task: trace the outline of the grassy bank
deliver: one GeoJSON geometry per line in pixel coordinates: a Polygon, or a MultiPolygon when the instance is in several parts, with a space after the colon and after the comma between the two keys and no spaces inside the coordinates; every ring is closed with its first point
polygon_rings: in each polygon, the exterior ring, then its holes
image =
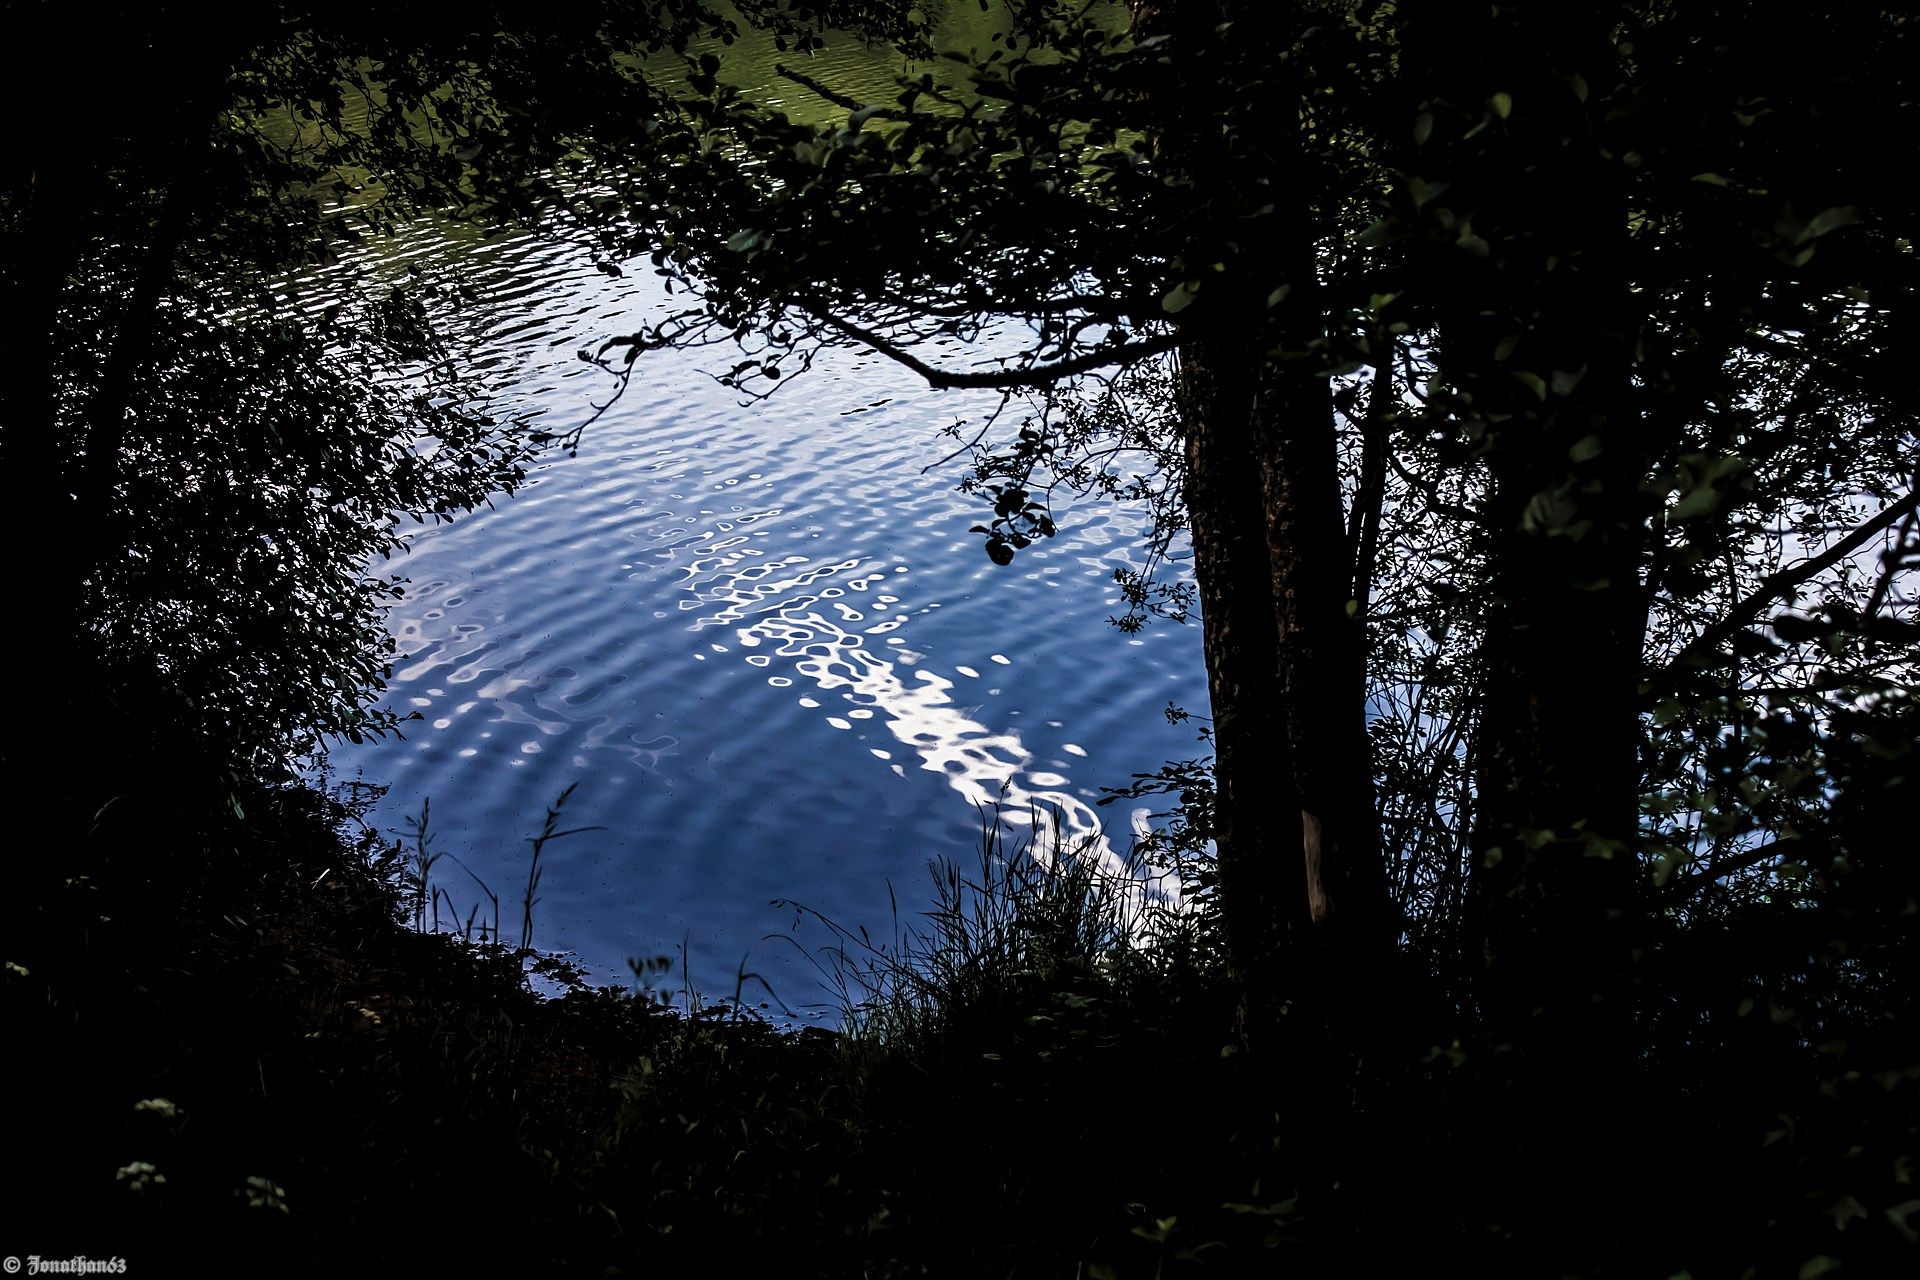
{"type": "Polygon", "coordinates": [[[1110,921],[1094,921],[1073,884],[1030,899],[1033,913],[952,920],[974,951],[946,951],[943,989],[898,983],[855,1034],[786,1033],[724,1007],[689,1016],[639,994],[568,983],[557,998],[531,990],[527,955],[414,930],[404,854],[357,830],[343,809],[313,792],[289,788],[248,797],[246,819],[197,837],[129,813],[109,815],[8,941],[5,990],[11,1088],[36,1137],[6,1162],[17,1254],[123,1256],[138,1270],[190,1265],[212,1253],[275,1269],[511,1264],[541,1274],[674,1274],[723,1266],[738,1274],[1070,1274],[1083,1257],[1134,1271],[1161,1250],[1163,1204],[1217,1173],[1232,1186],[1218,1125],[1173,1112],[1168,1087],[1221,1073],[1230,1023],[1193,974],[1117,962],[1110,921]],[[1146,986],[1179,980],[1194,998],[1153,1002],[1146,986]]]}
{"type": "Polygon", "coordinates": [[[6,1164],[7,1254],[127,1259],[130,1274],[387,1274],[431,1266],[541,1275],[1081,1276],[1426,1274],[1740,1276],[1895,1275],[1910,1256],[1909,1161],[1919,1068],[1879,1073],[1852,1065],[1899,1051],[1804,1046],[1789,1019],[1750,1018],[1730,1058],[1648,1042],[1646,1074],[1603,1103],[1626,1126],[1587,1149],[1539,1147],[1491,1068],[1405,998],[1371,1061],[1329,1064],[1310,1033],[1247,1052],[1205,929],[1143,947],[1120,926],[1121,901],[1090,874],[1050,870],[1000,847],[939,877],[917,941],[904,951],[851,949],[861,1004],[842,1033],[786,1033],[725,1005],[688,1014],[634,990],[591,989],[532,954],[415,929],[405,852],[370,836],[339,805],[307,789],[249,793],[243,819],[210,822],[118,804],[79,834],[58,876],[10,902],[4,992],[14,1142],[6,1164]]]}

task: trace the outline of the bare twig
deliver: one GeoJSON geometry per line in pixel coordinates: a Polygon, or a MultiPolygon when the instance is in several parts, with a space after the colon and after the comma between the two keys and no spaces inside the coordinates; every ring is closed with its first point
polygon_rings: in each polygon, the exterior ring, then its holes
{"type": "Polygon", "coordinates": [[[1854,532],[1817,554],[1778,571],[1763,579],[1755,590],[1736,604],[1717,622],[1709,626],[1684,647],[1660,674],[1664,676],[1713,663],[1719,650],[1739,632],[1756,623],[1767,606],[1786,597],[1793,590],[1856,551],[1891,526],[1920,509],[1920,487],[1855,528],[1854,532]]]}

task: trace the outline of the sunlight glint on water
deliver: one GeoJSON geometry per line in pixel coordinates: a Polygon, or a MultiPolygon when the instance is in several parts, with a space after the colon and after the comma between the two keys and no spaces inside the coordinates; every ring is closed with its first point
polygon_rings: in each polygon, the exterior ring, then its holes
{"type": "MultiPolygon", "coordinates": [[[[1127,813],[1093,808],[1100,789],[1197,750],[1188,731],[1169,727],[1160,713],[1170,701],[1200,712],[1207,705],[1197,630],[1161,625],[1129,638],[1112,627],[1114,567],[1138,559],[1141,514],[1088,498],[1060,507],[1061,535],[997,569],[968,530],[986,509],[954,491],[958,462],[922,474],[952,446],[939,429],[990,412],[994,399],[930,392],[880,358],[837,351],[764,403],[747,405],[708,374],[731,364],[730,351],[649,354],[623,399],[588,431],[577,457],[547,460],[519,496],[416,537],[413,551],[391,568],[411,581],[390,622],[400,652],[388,700],[418,715],[402,740],[336,751],[334,773],[388,786],[375,820],[394,831],[429,798],[444,860],[434,874],[456,903],[480,903],[483,880],[517,920],[531,836],[557,794],[578,781],[564,824],[601,827],[548,845],[535,913],[538,944],[575,952],[597,979],[624,978],[626,957],[687,952],[696,987],[727,995],[743,960],[796,1009],[825,999],[801,948],[765,937],[794,925],[770,900],[794,899],[847,926],[891,937],[889,883],[907,916],[926,905],[925,861],[977,848],[981,807],[998,803],[1011,826],[1036,805],[1058,814],[1071,838],[1111,823],[1120,852],[1132,841],[1127,813]]],[[[483,296],[463,345],[500,390],[502,409],[540,412],[555,431],[580,422],[611,385],[572,353],[669,306],[651,275],[608,281],[565,245],[419,231],[380,264],[457,262],[483,296]]],[[[811,949],[827,939],[803,928],[789,937],[811,949]]]]}

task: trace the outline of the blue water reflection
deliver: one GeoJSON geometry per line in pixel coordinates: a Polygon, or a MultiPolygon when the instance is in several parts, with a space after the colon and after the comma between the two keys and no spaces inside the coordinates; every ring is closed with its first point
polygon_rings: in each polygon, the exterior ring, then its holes
{"type": "MultiPolygon", "coordinates": [[[[687,950],[696,985],[725,993],[743,956],[796,1009],[824,1000],[815,972],[793,948],[763,937],[792,923],[770,900],[796,899],[845,924],[890,933],[889,881],[906,912],[923,904],[927,858],[966,852],[978,842],[978,806],[998,802],[1015,822],[1034,804],[1058,813],[1069,834],[1098,835],[1103,817],[1125,850],[1129,814],[1092,807],[1100,788],[1192,751],[1191,735],[1160,716],[1167,702],[1205,709],[1198,630],[1167,626],[1129,637],[1111,627],[1113,567],[1139,559],[1140,514],[1090,498],[1060,511],[1062,534],[996,569],[968,529],[982,513],[954,489],[959,463],[940,467],[943,425],[989,412],[994,401],[916,389],[909,375],[871,356],[835,352],[768,401],[746,406],[708,375],[724,357],[671,352],[648,355],[626,396],[588,431],[577,457],[546,460],[522,495],[418,537],[396,569],[412,581],[390,619],[399,652],[389,702],[417,716],[400,740],[337,751],[334,771],[389,787],[375,820],[394,830],[429,797],[440,840],[510,905],[519,899],[531,836],[552,799],[577,780],[566,820],[602,828],[550,844],[536,912],[536,942],[576,953],[598,979],[624,977],[626,957],[687,950]]],[[[469,348],[492,372],[506,409],[543,411],[557,428],[577,423],[609,388],[571,352],[666,306],[645,280],[605,280],[565,246],[510,238],[460,246],[421,235],[407,249],[419,261],[457,254],[488,301],[473,312],[469,348]]],[[[459,902],[479,894],[458,872],[444,883],[459,902]]]]}

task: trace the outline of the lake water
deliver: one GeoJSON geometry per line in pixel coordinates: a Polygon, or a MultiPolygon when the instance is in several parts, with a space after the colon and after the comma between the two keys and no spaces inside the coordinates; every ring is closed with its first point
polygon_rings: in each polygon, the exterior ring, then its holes
{"type": "MultiPolygon", "coordinates": [[[[1112,570],[1141,560],[1142,513],[1091,497],[1059,503],[1061,534],[997,568],[969,529],[988,507],[954,491],[963,469],[939,429],[992,411],[997,397],[932,392],[879,356],[833,351],[764,403],[749,404],[709,376],[731,364],[732,349],[648,354],[623,398],[588,430],[576,456],[545,459],[520,495],[415,537],[411,552],[386,568],[410,580],[389,621],[398,652],[388,703],[417,717],[399,740],[335,749],[333,774],[386,786],[373,821],[397,835],[428,800],[443,859],[433,878],[463,908],[484,901],[476,877],[499,895],[508,938],[517,939],[530,845],[550,802],[575,783],[561,825],[598,827],[549,844],[535,910],[535,945],[573,953],[596,980],[626,980],[628,956],[678,956],[683,945],[695,987],[728,995],[742,961],[802,1017],[830,1016],[829,998],[807,956],[829,941],[826,931],[771,903],[789,899],[880,937],[928,904],[927,860],[977,850],[984,806],[997,801],[1014,824],[1035,804],[1057,811],[1069,833],[1107,832],[1116,854],[1132,844],[1126,804],[1095,810],[1099,789],[1195,752],[1192,731],[1165,723],[1166,704],[1206,709],[1199,629],[1160,623],[1129,637],[1106,621],[1120,610],[1112,570]]],[[[573,353],[668,305],[651,274],[608,280],[570,247],[511,237],[483,241],[424,228],[382,251],[389,263],[457,261],[486,300],[467,317],[466,345],[509,405],[541,410],[549,430],[578,424],[612,385],[573,353]]],[[[884,76],[890,67],[856,47],[854,72],[884,76]]]]}

